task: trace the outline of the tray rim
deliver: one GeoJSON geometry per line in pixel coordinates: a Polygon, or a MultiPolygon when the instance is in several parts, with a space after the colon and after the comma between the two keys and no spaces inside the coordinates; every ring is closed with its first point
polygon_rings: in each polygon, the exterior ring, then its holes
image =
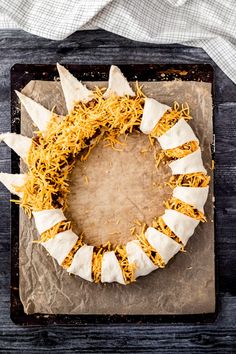
{"type": "MultiPolygon", "coordinates": [[[[11,274],[10,297],[10,318],[16,324],[24,326],[47,325],[55,324],[60,325],[68,325],[75,326],[80,325],[103,324],[152,324],[180,324],[191,323],[195,324],[210,323],[215,321],[219,311],[218,290],[217,264],[215,260],[215,312],[203,314],[192,314],[172,315],[168,314],[154,315],[84,315],[68,315],[60,314],[56,315],[42,314],[33,314],[29,315],[24,313],[23,306],[20,300],[19,291],[19,206],[12,202],[10,206],[11,220],[11,225],[10,229],[11,237],[11,274]]],[[[210,82],[212,86],[213,112],[213,139],[214,137],[214,90],[215,75],[213,67],[209,63],[183,64],[132,64],[118,65],[130,81],[139,79],[141,81],[154,81],[153,79],[145,80],[141,78],[139,73],[136,78],[137,69],[142,70],[148,70],[150,75],[159,75],[159,80],[155,79],[157,81],[170,81],[174,79],[179,78],[185,81],[199,81],[210,82]],[[196,79],[190,76],[181,74],[181,71],[186,71],[186,67],[197,75],[196,79]],[[163,80],[160,75],[169,70],[171,80],[163,80]],[[209,76],[205,76],[205,70],[207,70],[209,76]],[[203,74],[204,80],[200,79],[203,74]]],[[[18,102],[14,90],[20,90],[31,80],[54,80],[57,75],[56,66],[52,64],[14,64],[11,68],[11,132],[20,133],[20,111],[17,110],[18,102]],[[15,78],[20,75],[21,84],[16,83],[15,78]]],[[[82,80],[98,81],[107,79],[110,65],[91,65],[63,64],[73,73],[82,80]],[[90,76],[95,70],[99,75],[90,76]]],[[[11,150],[11,173],[19,173],[19,159],[15,152],[11,150]]],[[[214,211],[214,244],[215,258],[216,260],[216,235],[217,231],[215,213],[214,211]]],[[[215,148],[212,144],[212,157],[214,160],[214,154],[215,148]]],[[[215,188],[215,179],[213,174],[213,191],[215,188]]]]}

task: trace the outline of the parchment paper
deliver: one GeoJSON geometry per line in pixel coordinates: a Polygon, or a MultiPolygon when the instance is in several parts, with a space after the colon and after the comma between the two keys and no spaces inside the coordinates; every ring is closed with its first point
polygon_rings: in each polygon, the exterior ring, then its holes
{"type": "MultiPolygon", "coordinates": [[[[65,314],[190,314],[214,312],[215,306],[214,241],[213,206],[212,199],[212,182],[211,191],[205,208],[208,222],[200,224],[188,244],[185,253],[180,253],[170,261],[165,269],[158,270],[145,277],[138,278],[136,282],[127,286],[116,284],[92,284],[77,277],[70,275],[53,260],[39,244],[32,244],[32,240],[39,238],[33,224],[21,211],[20,218],[20,296],[26,313],[65,314]]],[[[94,149],[87,162],[78,162],[71,176],[71,190],[67,215],[72,219],[75,231],[84,231],[87,243],[98,244],[109,239],[116,243],[125,243],[132,238],[129,229],[136,218],[149,223],[154,216],[160,215],[164,212],[163,201],[171,195],[171,190],[162,183],[170,177],[170,170],[166,167],[155,169],[152,151],[141,153],[142,149],[149,148],[148,138],[142,134],[133,134],[127,139],[124,151],[120,152],[111,150],[100,145],[94,149]]],[[[174,100],[190,103],[192,118],[191,124],[200,141],[205,165],[211,176],[211,158],[210,145],[212,141],[212,108],[211,87],[209,83],[173,81],[174,82],[144,82],[144,92],[164,103],[171,105],[174,100]]],[[[32,81],[23,89],[24,93],[51,109],[55,105],[59,114],[65,113],[65,105],[59,82],[32,81]]],[[[32,122],[22,107],[21,116],[21,133],[32,137],[32,122]]],[[[105,82],[99,84],[105,87],[105,82]]],[[[87,83],[90,87],[94,84],[87,83]]]]}

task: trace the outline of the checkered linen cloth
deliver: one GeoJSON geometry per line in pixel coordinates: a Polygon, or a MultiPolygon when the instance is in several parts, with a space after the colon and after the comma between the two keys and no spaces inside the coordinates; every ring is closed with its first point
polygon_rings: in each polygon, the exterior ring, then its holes
{"type": "Polygon", "coordinates": [[[20,28],[37,35],[52,39],[62,39],[80,29],[88,29],[101,28],[131,39],[151,43],[179,43],[203,48],[222,70],[236,83],[236,0],[128,0],[36,0],[0,0],[0,28],[20,28]]]}

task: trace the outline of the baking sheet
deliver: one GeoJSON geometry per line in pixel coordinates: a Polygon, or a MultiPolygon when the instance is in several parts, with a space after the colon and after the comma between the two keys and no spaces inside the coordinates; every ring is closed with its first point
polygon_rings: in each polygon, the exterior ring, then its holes
{"type": "MultiPolygon", "coordinates": [[[[199,226],[187,246],[187,252],[179,254],[172,260],[164,270],[158,270],[146,277],[137,279],[137,282],[126,287],[116,284],[97,285],[88,283],[77,277],[70,276],[56,264],[40,245],[32,244],[32,240],[38,237],[32,223],[21,212],[20,221],[20,296],[26,313],[69,314],[190,314],[214,312],[215,306],[214,251],[214,233],[212,195],[212,189],[206,207],[206,212],[209,222],[199,226]]],[[[145,144],[145,136],[131,136],[127,146],[127,151],[115,154],[111,157],[112,164],[108,164],[109,157],[108,150],[98,146],[84,167],[86,171],[82,173],[79,162],[73,174],[71,183],[72,191],[70,198],[73,202],[68,211],[79,228],[87,229],[87,241],[96,242],[110,238],[124,242],[127,238],[127,229],[134,214],[138,218],[147,220],[154,214],[160,215],[163,210],[162,202],[170,191],[166,188],[158,188],[163,182],[163,178],[168,175],[169,171],[155,171],[152,153],[145,154],[145,160],[140,150],[145,144]],[[86,220],[95,216],[90,212],[85,217],[85,213],[95,202],[99,205],[97,198],[104,198],[104,193],[110,202],[103,206],[103,212],[112,213],[113,221],[121,220],[116,226],[120,234],[109,235],[113,230],[114,222],[104,224],[104,219],[101,208],[93,225],[86,220]],[[108,186],[116,177],[123,193],[128,191],[128,197],[137,198],[134,203],[123,197],[122,202],[126,204],[125,219],[121,218],[123,208],[117,212],[118,201],[114,206],[113,195],[113,189],[108,186]],[[94,194],[92,189],[98,181],[100,196],[94,194]],[[106,170],[98,164],[99,157],[103,164],[108,163],[106,170]],[[145,193],[141,193],[137,196],[136,188],[140,188],[140,184],[145,193]],[[85,186],[83,174],[89,177],[89,183],[85,186]],[[128,176],[129,189],[126,188],[124,176],[128,176]],[[125,174],[115,173],[122,170],[122,163],[125,174]],[[146,195],[152,196],[155,191],[153,199],[149,200],[146,195]],[[95,160],[98,166],[93,169],[95,160]],[[82,190],[83,198],[78,195],[82,190]],[[126,212],[130,209],[131,217],[126,212]],[[140,209],[140,202],[144,203],[140,209]]],[[[207,83],[174,81],[176,82],[144,82],[144,92],[166,104],[170,104],[175,100],[182,102],[187,101],[191,108],[193,119],[191,124],[200,140],[205,164],[210,174],[211,156],[210,146],[212,142],[212,110],[211,85],[207,83]]],[[[64,108],[59,82],[32,81],[24,88],[24,93],[51,109],[56,104],[60,114],[64,108]]],[[[31,137],[32,131],[32,126],[26,112],[22,109],[21,122],[21,132],[31,137]]]]}

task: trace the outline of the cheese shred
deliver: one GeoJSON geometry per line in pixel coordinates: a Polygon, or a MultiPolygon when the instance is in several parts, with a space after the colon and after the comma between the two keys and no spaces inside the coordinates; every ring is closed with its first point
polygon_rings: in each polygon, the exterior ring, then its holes
{"type": "Polygon", "coordinates": [[[162,258],[158,252],[155,248],[151,246],[147,239],[145,235],[146,225],[144,224],[140,233],[140,234],[137,235],[137,239],[138,239],[142,248],[145,253],[153,263],[155,265],[159,267],[160,268],[164,268],[165,266],[165,264],[162,258]]]}
{"type": "Polygon", "coordinates": [[[40,240],[36,240],[32,242],[37,243],[42,243],[47,241],[50,239],[54,238],[58,233],[66,231],[71,229],[71,222],[69,221],[62,221],[58,223],[51,228],[40,235],[40,240]]]}
{"type": "Polygon", "coordinates": [[[135,281],[134,270],[135,272],[135,266],[134,264],[130,264],[128,260],[126,248],[123,246],[117,246],[114,251],[116,256],[119,263],[120,264],[124,279],[126,284],[128,284],[135,281]]]}
{"type": "Polygon", "coordinates": [[[84,244],[83,239],[82,241],[82,236],[80,236],[77,241],[76,243],[71,250],[64,260],[62,264],[62,266],[64,269],[68,269],[70,267],[73,260],[75,254],[84,244]]]}
{"type": "Polygon", "coordinates": [[[111,251],[111,243],[108,241],[106,244],[99,247],[94,247],[93,251],[92,264],[92,277],[95,283],[97,283],[101,282],[102,261],[103,256],[105,252],[111,251]]]}
{"type": "Polygon", "coordinates": [[[196,151],[199,147],[199,145],[197,141],[190,141],[178,147],[172,149],[162,150],[158,155],[155,151],[154,154],[154,158],[156,165],[157,168],[162,160],[163,164],[164,163],[170,162],[184,157],[196,151]]]}
{"type": "Polygon", "coordinates": [[[175,210],[188,216],[200,221],[205,222],[206,220],[206,218],[202,212],[197,209],[193,206],[182,201],[174,197],[171,197],[165,204],[166,208],[169,209],[175,210]]]}
{"type": "Polygon", "coordinates": [[[210,180],[210,176],[209,176],[206,174],[200,172],[196,172],[196,173],[185,174],[173,175],[169,180],[166,184],[167,185],[173,189],[178,186],[191,187],[207,187],[209,184],[210,180]]]}
{"type": "Polygon", "coordinates": [[[171,238],[175,241],[181,245],[181,248],[182,252],[184,250],[184,246],[182,242],[178,236],[174,234],[174,233],[165,223],[162,217],[157,217],[159,218],[155,218],[152,223],[152,227],[159,231],[160,232],[171,238]]]}
{"type": "Polygon", "coordinates": [[[183,118],[187,121],[188,121],[193,118],[190,116],[189,107],[187,103],[181,105],[181,106],[176,102],[174,102],[172,109],[165,112],[161,119],[158,122],[152,131],[151,134],[152,137],[159,137],[165,133],[171,128],[182,118],[183,118]]]}
{"type": "Polygon", "coordinates": [[[171,149],[164,150],[163,152],[165,156],[166,157],[171,160],[175,160],[181,158],[182,158],[196,151],[199,147],[199,145],[197,141],[192,141],[185,143],[178,147],[171,149]]]}

